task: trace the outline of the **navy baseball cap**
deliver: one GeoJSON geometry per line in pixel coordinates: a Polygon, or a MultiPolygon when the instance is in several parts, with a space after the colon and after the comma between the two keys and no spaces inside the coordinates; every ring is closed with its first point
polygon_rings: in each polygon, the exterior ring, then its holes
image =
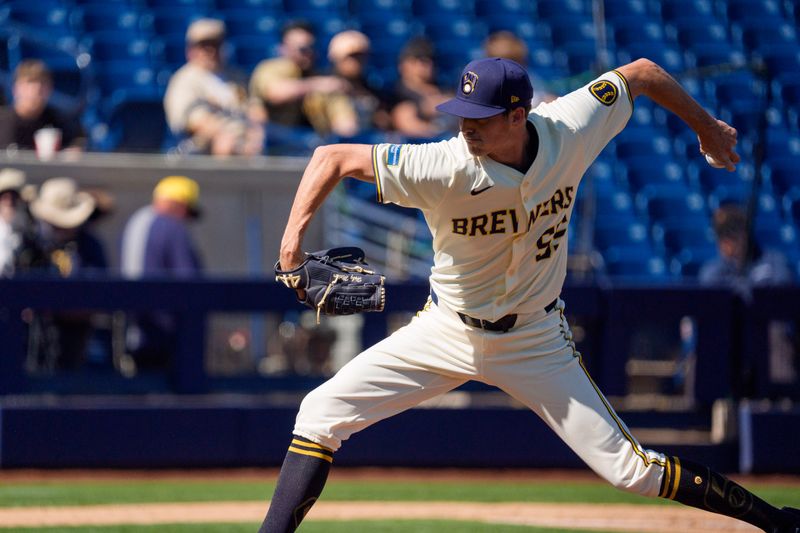
{"type": "Polygon", "coordinates": [[[438,111],[464,118],[478,119],[491,117],[506,111],[530,105],[533,95],[533,89],[528,74],[522,66],[509,59],[495,57],[472,61],[463,70],[457,94],[454,98],[437,106],[438,111]]]}

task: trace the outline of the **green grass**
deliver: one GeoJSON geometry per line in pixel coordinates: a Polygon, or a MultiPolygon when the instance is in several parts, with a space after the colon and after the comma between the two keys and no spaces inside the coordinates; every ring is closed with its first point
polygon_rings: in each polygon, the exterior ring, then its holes
{"type": "MultiPolygon", "coordinates": [[[[650,499],[621,492],[603,484],[561,481],[533,482],[473,481],[383,482],[363,481],[330,481],[323,494],[325,501],[450,501],[501,502],[511,501],[534,502],[578,502],[647,504],[656,505],[668,503],[662,500],[650,499]]],[[[272,482],[260,482],[248,480],[228,481],[121,480],[96,482],[84,481],[58,482],[28,482],[0,484],[0,507],[20,506],[67,505],[162,502],[248,501],[265,501],[271,496],[274,486],[272,482]]],[[[760,496],[773,504],[797,506],[800,502],[800,487],[770,485],[766,486],[749,486],[760,496]]]]}
{"type": "MultiPolygon", "coordinates": [[[[555,529],[520,526],[489,524],[455,521],[408,521],[401,520],[392,522],[378,521],[356,521],[344,522],[310,521],[303,523],[298,533],[577,533],[576,530],[555,529]]],[[[24,533],[53,533],[57,532],[72,533],[235,533],[251,533],[257,528],[257,524],[201,524],[193,525],[185,524],[165,525],[153,526],[119,526],[85,527],[33,528],[15,528],[13,532],[24,533]]],[[[11,529],[0,529],[3,533],[11,529]]]]}

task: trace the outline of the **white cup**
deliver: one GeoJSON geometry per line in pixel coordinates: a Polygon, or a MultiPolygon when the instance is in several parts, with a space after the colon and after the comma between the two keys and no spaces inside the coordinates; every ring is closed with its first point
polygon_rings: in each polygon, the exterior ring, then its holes
{"type": "Polygon", "coordinates": [[[61,130],[57,128],[48,127],[37,130],[34,134],[34,141],[37,157],[41,160],[46,161],[52,159],[57,151],[60,149],[62,135],[61,130]]]}

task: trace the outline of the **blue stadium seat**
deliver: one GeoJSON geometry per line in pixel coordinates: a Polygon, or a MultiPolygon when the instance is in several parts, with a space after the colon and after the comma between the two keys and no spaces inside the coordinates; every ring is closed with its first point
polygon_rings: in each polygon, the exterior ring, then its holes
{"type": "Polygon", "coordinates": [[[769,75],[776,76],[785,73],[792,73],[800,71],[800,47],[796,44],[789,43],[778,45],[776,44],[762,47],[755,51],[755,56],[761,60],[767,68],[769,75]]]}
{"type": "Polygon", "coordinates": [[[606,21],[610,23],[617,29],[617,22],[621,19],[626,19],[637,18],[640,20],[648,16],[647,6],[645,0],[604,0],[603,4],[605,17],[606,21]]]}
{"type": "Polygon", "coordinates": [[[108,31],[90,34],[82,40],[81,44],[90,55],[93,61],[97,62],[120,61],[134,61],[149,63],[154,60],[160,60],[159,54],[164,50],[155,50],[151,44],[153,40],[143,37],[138,37],[129,33],[108,31]]]}
{"type": "Polygon", "coordinates": [[[469,17],[461,16],[452,16],[436,19],[432,19],[425,21],[425,34],[435,43],[448,41],[450,42],[459,41],[463,42],[465,46],[473,46],[482,42],[486,37],[488,33],[486,26],[484,24],[469,17]]]}
{"type": "Polygon", "coordinates": [[[110,97],[118,90],[143,89],[157,89],[157,79],[156,72],[148,63],[133,61],[117,61],[100,64],[95,70],[93,77],[94,82],[103,97],[110,97]]]}
{"type": "Polygon", "coordinates": [[[620,48],[618,52],[619,63],[628,63],[640,58],[647,58],[652,60],[669,72],[681,72],[686,68],[683,53],[676,47],[666,42],[651,42],[640,41],[627,44],[624,48],[620,48]]]}
{"type": "Polygon", "coordinates": [[[127,5],[111,3],[107,4],[91,4],[73,9],[70,16],[73,25],[82,29],[84,33],[109,32],[116,32],[137,33],[151,30],[146,25],[147,19],[143,19],[141,11],[127,5]]]}
{"type": "Polygon", "coordinates": [[[321,12],[327,12],[345,14],[347,9],[347,0],[284,0],[284,11],[287,13],[298,13],[321,12]]]}
{"type": "Polygon", "coordinates": [[[669,156],[672,150],[670,140],[665,136],[659,135],[655,135],[651,137],[631,136],[619,136],[616,140],[616,153],[618,157],[625,159],[638,156],[669,156]]]}
{"type": "Polygon", "coordinates": [[[744,66],[746,62],[743,54],[737,50],[733,49],[732,45],[726,42],[719,43],[708,43],[693,49],[686,54],[692,61],[695,67],[700,68],[715,67],[732,68],[736,68],[744,66]]]}
{"type": "Polygon", "coordinates": [[[549,21],[551,33],[551,38],[554,46],[561,47],[573,43],[582,43],[588,45],[595,45],[596,41],[596,30],[594,25],[590,19],[583,19],[569,15],[564,17],[556,18],[549,21]]]}
{"type": "Polygon", "coordinates": [[[560,45],[554,56],[557,65],[573,74],[578,74],[586,72],[597,74],[605,70],[609,67],[609,62],[608,58],[598,57],[598,49],[594,43],[586,41],[572,41],[560,45]]]}
{"type": "Polygon", "coordinates": [[[145,3],[151,8],[162,9],[190,7],[199,10],[209,12],[215,8],[214,0],[145,0],[145,3]]]}
{"type": "MultiPolygon", "coordinates": [[[[554,80],[568,75],[568,70],[559,63],[557,63],[552,51],[549,47],[541,46],[532,46],[529,50],[529,65],[531,72],[541,79],[554,80]]],[[[534,86],[534,92],[542,88],[534,86]]]]}
{"type": "Polygon", "coordinates": [[[708,201],[709,209],[714,210],[725,204],[734,204],[742,206],[746,204],[752,192],[752,185],[744,183],[737,184],[728,184],[715,187],[708,195],[708,201]]]}
{"type": "Polygon", "coordinates": [[[216,0],[216,7],[224,12],[229,10],[250,9],[257,9],[263,12],[275,13],[279,13],[283,11],[283,4],[282,0],[216,0]]]}
{"type": "Polygon", "coordinates": [[[737,186],[743,184],[751,184],[754,176],[754,170],[751,164],[743,163],[738,164],[735,172],[729,172],[723,169],[716,169],[707,164],[704,160],[690,162],[689,171],[693,181],[698,183],[704,192],[709,193],[718,187],[730,185],[737,186]]]}
{"type": "Polygon", "coordinates": [[[421,34],[423,27],[417,22],[400,17],[396,18],[364,21],[361,26],[361,30],[370,38],[373,52],[380,52],[384,51],[394,53],[396,58],[405,43],[410,39],[421,34]]]}
{"type": "Polygon", "coordinates": [[[232,49],[232,63],[240,67],[247,72],[251,72],[256,65],[263,60],[278,55],[279,38],[276,34],[270,35],[250,35],[231,37],[228,41],[232,49]]]}
{"type": "Polygon", "coordinates": [[[789,157],[796,158],[800,157],[800,134],[794,133],[785,128],[772,127],[767,130],[765,142],[765,158],[778,160],[789,157]]]}
{"type": "Polygon", "coordinates": [[[774,196],[768,192],[763,192],[759,194],[756,204],[755,226],[770,226],[777,227],[783,224],[784,222],[780,207],[774,196]]]}
{"type": "Polygon", "coordinates": [[[797,43],[797,33],[794,27],[790,24],[783,22],[777,22],[771,18],[748,18],[737,22],[732,27],[732,37],[746,49],[756,49],[765,46],[779,45],[797,43]]]}
{"type": "Polygon", "coordinates": [[[786,193],[790,189],[794,187],[800,187],[800,158],[796,157],[785,157],[781,158],[771,158],[765,161],[762,171],[765,179],[770,183],[777,194],[781,195],[786,193]]]}
{"type": "Polygon", "coordinates": [[[756,241],[762,248],[769,249],[773,249],[781,251],[789,249],[798,248],[797,229],[791,224],[774,225],[772,224],[756,224],[754,230],[756,241]]]}
{"type": "Polygon", "coordinates": [[[636,222],[625,226],[615,226],[611,227],[596,223],[595,228],[595,244],[599,250],[605,251],[613,247],[637,247],[648,248],[650,247],[646,225],[636,222]]]}
{"type": "Polygon", "coordinates": [[[625,162],[627,169],[627,178],[632,187],[638,191],[643,187],[650,184],[670,184],[685,185],[683,168],[670,157],[666,156],[636,156],[627,158],[625,162]]]}
{"type": "Polygon", "coordinates": [[[669,33],[673,35],[678,44],[684,48],[691,50],[700,49],[710,44],[718,46],[724,44],[730,48],[730,44],[726,29],[721,23],[709,23],[705,20],[683,19],[678,19],[669,26],[669,33]]]}
{"type": "Polygon", "coordinates": [[[579,15],[582,20],[589,17],[591,13],[587,4],[581,0],[537,0],[536,5],[536,11],[539,18],[548,19],[552,20],[567,15],[579,15]]]}
{"type": "Polygon", "coordinates": [[[654,7],[658,10],[662,18],[666,21],[672,21],[676,19],[684,17],[689,18],[701,18],[705,19],[709,18],[714,19],[713,8],[712,4],[710,0],[663,0],[653,3],[654,7]]]}
{"type": "Polygon", "coordinates": [[[159,39],[161,43],[163,60],[166,67],[171,70],[175,70],[186,62],[186,52],[185,33],[172,33],[170,34],[159,34],[159,39]]]}
{"type": "Polygon", "coordinates": [[[227,36],[246,36],[267,35],[274,38],[279,39],[282,22],[281,16],[271,13],[266,13],[257,9],[237,9],[224,12],[227,36]]]}
{"type": "Polygon", "coordinates": [[[471,18],[475,16],[475,4],[474,0],[412,0],[412,11],[414,15],[426,21],[439,18],[454,17],[466,17],[471,18]]]}
{"type": "Polygon", "coordinates": [[[369,21],[381,21],[390,20],[398,18],[410,20],[413,17],[411,7],[411,0],[351,0],[349,10],[350,14],[362,24],[369,21]]]}
{"type": "Polygon", "coordinates": [[[800,188],[792,188],[783,196],[782,203],[787,218],[793,221],[796,226],[800,228],[800,188]]]}
{"type": "Polygon", "coordinates": [[[490,33],[503,30],[512,32],[518,37],[526,42],[529,48],[536,47],[545,47],[549,49],[551,45],[551,32],[549,27],[545,24],[539,24],[521,17],[517,14],[511,13],[495,13],[482,17],[490,33]]]}
{"type": "Polygon", "coordinates": [[[625,17],[621,17],[613,22],[613,36],[617,47],[625,47],[633,43],[645,42],[655,45],[664,43],[666,36],[661,24],[636,16],[629,16],[625,17]]]}
{"type": "Polygon", "coordinates": [[[621,191],[616,191],[609,195],[598,195],[596,199],[596,213],[598,217],[598,221],[601,219],[605,219],[611,216],[624,216],[627,218],[635,218],[633,206],[633,201],[631,197],[627,192],[621,191]]]}
{"type": "Polygon", "coordinates": [[[773,18],[777,22],[783,21],[779,3],[775,0],[727,0],[721,4],[725,9],[727,18],[737,22],[751,18],[773,18]]]}
{"type": "Polygon", "coordinates": [[[636,203],[649,217],[653,221],[663,220],[668,218],[681,217],[694,220],[704,219],[708,218],[704,197],[698,193],[688,192],[688,188],[682,187],[671,188],[663,186],[649,186],[642,189],[636,196],[636,203]]]}
{"type": "Polygon", "coordinates": [[[29,2],[18,0],[0,7],[0,19],[6,19],[11,24],[40,31],[55,32],[60,36],[72,34],[68,8],[59,2],[50,2],[46,0],[39,2],[29,2]]]}
{"type": "Polygon", "coordinates": [[[774,77],[772,84],[773,92],[773,96],[777,98],[779,104],[786,107],[795,106],[800,106],[800,72],[783,72],[774,77]]]}
{"type": "Polygon", "coordinates": [[[740,105],[758,110],[762,107],[766,94],[766,88],[764,83],[747,70],[707,79],[706,83],[708,92],[714,95],[719,105],[726,106],[735,106],[740,105]]]}
{"type": "Polygon", "coordinates": [[[646,248],[634,247],[630,248],[617,247],[607,250],[604,256],[606,271],[610,276],[645,282],[660,283],[667,281],[669,276],[664,260],[646,248]]]}
{"type": "Polygon", "coordinates": [[[202,6],[186,5],[178,5],[170,7],[160,7],[152,8],[149,14],[144,15],[145,23],[151,25],[157,35],[161,36],[167,34],[178,34],[185,35],[187,29],[190,23],[195,20],[201,18],[211,16],[211,11],[203,9],[202,6]],[[149,17],[150,21],[145,20],[149,17]]]}
{"type": "Polygon", "coordinates": [[[754,106],[753,102],[737,101],[720,106],[719,113],[719,117],[726,122],[735,126],[739,134],[739,140],[753,140],[757,138],[762,127],[784,127],[784,117],[776,108],[769,108],[765,110],[758,106],[754,106]],[[746,139],[749,135],[753,139],[746,139]]]}
{"type": "Polygon", "coordinates": [[[687,223],[682,225],[676,224],[666,224],[658,222],[653,224],[653,241],[662,243],[666,252],[669,256],[677,255],[683,250],[705,250],[713,253],[716,249],[716,243],[714,233],[708,220],[703,224],[687,223]]]}
{"type": "Polygon", "coordinates": [[[514,17],[526,19],[533,19],[535,12],[535,8],[536,4],[535,0],[477,0],[475,6],[476,14],[480,17],[490,17],[498,13],[504,13],[514,17]]]}
{"type": "Polygon", "coordinates": [[[152,89],[132,89],[123,91],[117,91],[105,106],[105,114],[108,130],[108,134],[103,148],[108,150],[130,152],[156,152],[160,151],[165,140],[167,128],[163,107],[161,91],[152,89]]]}

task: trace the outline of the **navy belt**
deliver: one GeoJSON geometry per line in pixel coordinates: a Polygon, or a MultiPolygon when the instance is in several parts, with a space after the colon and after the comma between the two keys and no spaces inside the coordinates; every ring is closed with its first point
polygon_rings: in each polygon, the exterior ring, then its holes
{"type": "MultiPolygon", "coordinates": [[[[502,332],[506,332],[513,328],[519,315],[515,314],[509,314],[493,322],[475,318],[459,312],[457,313],[462,322],[468,326],[483,329],[489,331],[502,332]]],[[[552,311],[557,305],[557,298],[543,308],[546,314],[552,311]]],[[[438,306],[438,298],[432,288],[430,292],[432,302],[438,306]]]]}

